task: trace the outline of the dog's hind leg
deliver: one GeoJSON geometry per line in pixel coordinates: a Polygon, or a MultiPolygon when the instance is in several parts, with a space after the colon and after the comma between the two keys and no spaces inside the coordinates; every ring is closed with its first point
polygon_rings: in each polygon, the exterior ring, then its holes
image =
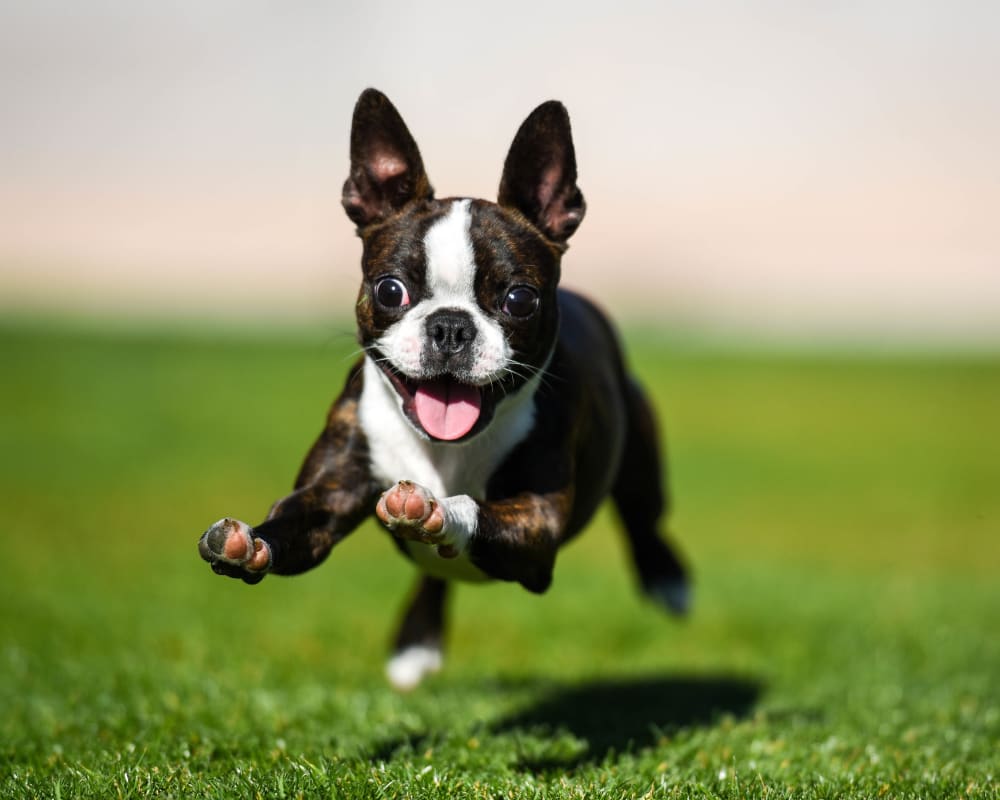
{"type": "Polygon", "coordinates": [[[409,600],[396,636],[392,654],[386,666],[386,676],[394,688],[405,691],[415,688],[425,676],[440,670],[443,656],[443,633],[445,621],[445,603],[448,585],[444,580],[424,575],[419,578],[416,590],[409,600]]]}
{"type": "Polygon", "coordinates": [[[645,396],[634,382],[625,383],[628,424],[624,454],[613,490],[613,498],[626,533],[636,571],[643,590],[653,600],[675,614],[685,614],[690,602],[689,578],[681,560],[659,531],[661,521],[667,516],[668,500],[663,487],[665,476],[660,452],[658,431],[653,413],[645,396]]]}

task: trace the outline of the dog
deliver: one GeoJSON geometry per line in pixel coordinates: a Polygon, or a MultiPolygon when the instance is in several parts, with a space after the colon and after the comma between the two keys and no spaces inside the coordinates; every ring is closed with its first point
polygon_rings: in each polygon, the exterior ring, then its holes
{"type": "Polygon", "coordinates": [[[269,573],[296,574],[318,566],[336,544],[373,513],[421,573],[398,630],[386,674],[395,688],[410,689],[441,666],[448,581],[510,580],[537,594],[549,588],[558,549],[583,529],[608,495],[617,506],[642,590],[666,609],[682,614],[688,606],[689,584],[685,566],[659,530],[667,509],[657,427],[648,401],[629,375],[612,325],[589,300],[559,287],[562,255],[585,214],[568,114],[557,100],[541,104],[522,123],[507,154],[496,203],[470,198],[435,199],[416,144],[398,111],[382,93],[368,88],[355,104],[350,143],[350,171],[341,200],[363,243],[362,281],[355,312],[362,355],[328,414],[325,428],[307,456],[290,495],[276,502],[263,523],[253,528],[235,518],[220,519],[200,537],[199,552],[216,573],[256,583],[269,573]]]}

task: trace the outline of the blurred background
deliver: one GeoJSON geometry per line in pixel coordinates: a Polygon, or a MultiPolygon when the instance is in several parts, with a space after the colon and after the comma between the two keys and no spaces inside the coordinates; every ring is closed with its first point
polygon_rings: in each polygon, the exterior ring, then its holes
{"type": "Polygon", "coordinates": [[[553,798],[640,772],[643,783],[607,795],[635,797],[667,779],[683,794],[703,785],[784,797],[828,779],[819,796],[977,796],[995,796],[1000,675],[1000,537],[1000,4],[985,2],[643,2],[459,3],[59,0],[0,2],[0,497],[4,511],[0,634],[0,797],[315,795],[317,766],[365,791],[323,789],[324,795],[373,796],[373,764],[400,786],[426,774],[431,751],[467,785],[522,796],[524,752],[532,751],[553,798]],[[652,398],[670,445],[671,532],[694,570],[694,613],[679,625],[639,598],[611,511],[560,555],[555,584],[542,600],[510,584],[456,589],[448,668],[413,697],[386,689],[381,660],[414,569],[369,521],[315,571],[251,587],[215,576],[196,554],[197,536],[223,514],[257,523],[288,489],[356,352],[352,319],[361,247],[340,205],[353,103],[367,85],[387,92],[415,134],[437,194],[493,197],[515,129],[539,102],[558,97],[570,110],[588,213],[564,262],[564,281],[601,300],[621,324],[632,364],[652,398]]]}
{"type": "Polygon", "coordinates": [[[418,141],[438,195],[494,196],[506,150],[519,123],[538,102],[558,97],[571,111],[588,214],[566,262],[565,281],[605,300],[614,310],[684,330],[766,337],[967,346],[1000,341],[1000,97],[1000,6],[989,2],[759,3],[624,2],[610,16],[604,4],[511,2],[487,7],[465,3],[180,2],[148,4],[101,0],[84,4],[44,0],[0,8],[0,312],[72,312],[85,315],[310,321],[349,313],[360,247],[339,205],[353,102],[366,85],[383,89],[399,108],[418,141]]]}

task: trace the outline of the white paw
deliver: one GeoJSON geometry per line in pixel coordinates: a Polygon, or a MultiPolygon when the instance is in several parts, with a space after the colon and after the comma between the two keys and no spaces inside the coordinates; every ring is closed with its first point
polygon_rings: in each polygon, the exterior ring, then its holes
{"type": "Polygon", "coordinates": [[[386,663],[386,676],[392,686],[399,691],[409,691],[418,686],[427,675],[438,672],[441,668],[443,660],[440,648],[424,645],[413,645],[396,654],[386,663]]]}

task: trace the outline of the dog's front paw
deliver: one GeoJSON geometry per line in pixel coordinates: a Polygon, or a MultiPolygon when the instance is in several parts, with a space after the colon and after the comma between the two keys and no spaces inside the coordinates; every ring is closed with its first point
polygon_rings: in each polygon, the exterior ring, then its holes
{"type": "Polygon", "coordinates": [[[200,556],[208,562],[216,573],[242,579],[251,584],[260,582],[270,568],[272,559],[270,547],[264,540],[256,536],[249,525],[233,518],[224,518],[215,523],[202,536],[198,544],[200,556]]]}
{"type": "Polygon", "coordinates": [[[454,558],[458,553],[446,539],[444,509],[428,489],[411,481],[402,480],[381,495],[376,508],[376,515],[387,528],[402,538],[438,547],[438,554],[446,558],[454,558]]]}

